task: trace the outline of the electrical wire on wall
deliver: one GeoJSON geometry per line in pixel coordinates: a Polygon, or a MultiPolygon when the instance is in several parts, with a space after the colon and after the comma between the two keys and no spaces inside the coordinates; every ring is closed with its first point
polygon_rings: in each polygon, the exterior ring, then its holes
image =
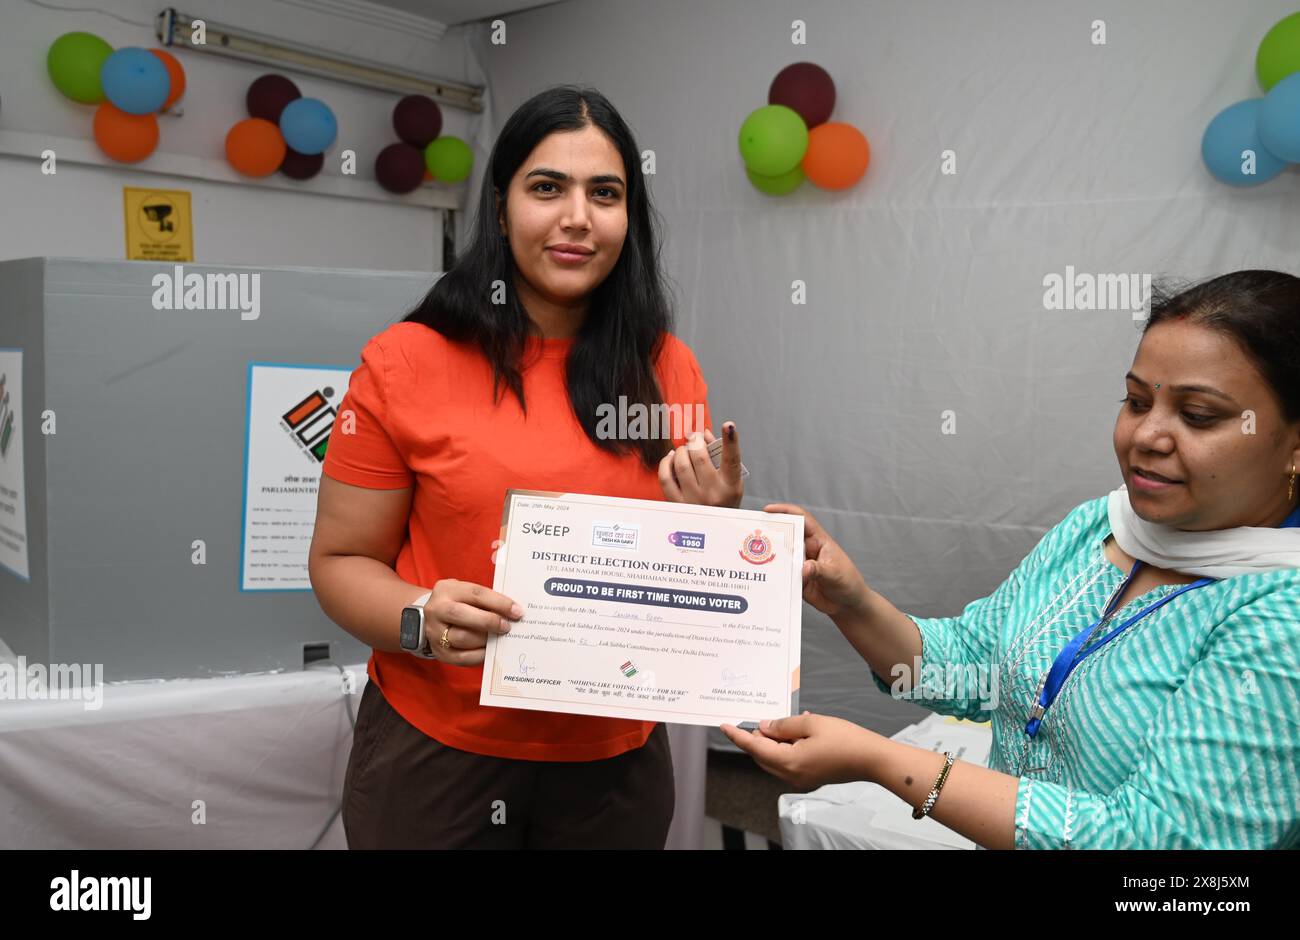
{"type": "Polygon", "coordinates": [[[41,0],[26,0],[30,4],[51,10],[62,12],[72,12],[93,13],[108,16],[123,23],[148,29],[153,29],[153,23],[143,23],[125,18],[117,14],[102,9],[64,6],[52,4],[41,0]]]}

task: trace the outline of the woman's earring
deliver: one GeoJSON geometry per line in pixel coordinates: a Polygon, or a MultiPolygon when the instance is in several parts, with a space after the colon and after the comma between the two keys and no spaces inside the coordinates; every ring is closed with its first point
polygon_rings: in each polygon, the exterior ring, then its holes
{"type": "Polygon", "coordinates": [[[1296,471],[1296,465],[1293,463],[1290,479],[1288,493],[1288,501],[1291,501],[1294,497],[1294,488],[1297,474],[1296,471]]]}

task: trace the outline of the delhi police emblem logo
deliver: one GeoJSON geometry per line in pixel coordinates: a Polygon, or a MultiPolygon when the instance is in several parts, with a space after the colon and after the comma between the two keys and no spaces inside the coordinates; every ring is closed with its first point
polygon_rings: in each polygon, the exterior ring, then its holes
{"type": "Polygon", "coordinates": [[[771,540],[757,529],[745,536],[740,552],[741,557],[752,564],[758,565],[765,564],[774,560],[774,554],[772,550],[771,540]]]}

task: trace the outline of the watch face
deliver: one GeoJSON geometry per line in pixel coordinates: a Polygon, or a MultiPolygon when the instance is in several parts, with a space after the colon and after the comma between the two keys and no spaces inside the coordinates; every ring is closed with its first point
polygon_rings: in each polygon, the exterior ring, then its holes
{"type": "Polygon", "coordinates": [[[400,644],[402,648],[409,650],[416,650],[419,642],[421,623],[421,611],[408,608],[403,608],[400,626],[400,644]]]}

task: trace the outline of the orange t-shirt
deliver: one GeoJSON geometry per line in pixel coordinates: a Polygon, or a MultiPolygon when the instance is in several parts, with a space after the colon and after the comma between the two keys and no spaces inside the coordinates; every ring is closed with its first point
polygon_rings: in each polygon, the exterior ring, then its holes
{"type": "MultiPolygon", "coordinates": [[[[331,433],[322,472],[344,483],[383,490],[415,486],[407,531],[395,564],[396,573],[408,583],[429,588],[446,577],[493,586],[492,542],[499,536],[506,489],[516,488],[664,500],[656,471],[645,466],[634,452],[620,457],[597,447],[585,434],[571,407],[563,373],[573,339],[528,339],[522,368],[527,417],[511,391],[493,405],[491,365],[473,344],[452,342],[425,324],[401,321],[368,340],[338,413],[355,413],[355,434],[331,433]]],[[[583,761],[610,757],[644,745],[656,722],[480,706],[481,666],[466,667],[373,649],[367,670],[393,708],[415,727],[444,744],[465,751],[513,759],[583,761]]],[[[655,366],[666,405],[680,404],[684,420],[703,404],[706,428],[712,425],[707,408],[707,387],[691,350],[669,333],[655,366]]],[[[401,611],[392,611],[394,637],[401,611]]]]}

